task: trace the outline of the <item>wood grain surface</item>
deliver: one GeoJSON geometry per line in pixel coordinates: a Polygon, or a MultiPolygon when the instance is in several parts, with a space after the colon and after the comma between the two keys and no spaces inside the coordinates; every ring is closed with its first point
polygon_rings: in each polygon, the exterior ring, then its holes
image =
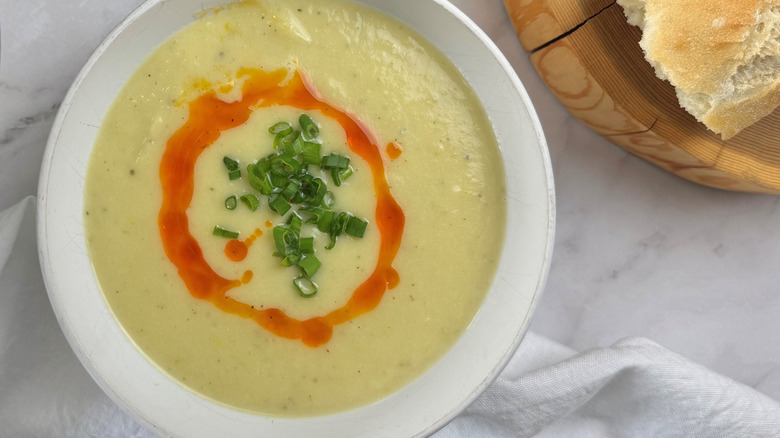
{"type": "Polygon", "coordinates": [[[780,193],[780,110],[774,113],[727,141],[722,140],[680,107],[673,86],[655,76],[652,68],[646,61],[638,43],[641,37],[639,29],[627,23],[621,7],[611,0],[504,0],[506,8],[524,48],[529,51],[531,61],[551,91],[570,112],[585,124],[617,145],[666,170],[696,183],[727,190],[761,193],[780,193]]]}

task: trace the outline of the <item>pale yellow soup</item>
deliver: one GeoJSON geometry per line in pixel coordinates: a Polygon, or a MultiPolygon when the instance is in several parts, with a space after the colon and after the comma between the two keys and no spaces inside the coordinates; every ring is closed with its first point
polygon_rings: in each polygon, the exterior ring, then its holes
{"type": "MultiPolygon", "coordinates": [[[[207,14],[165,42],[131,76],[105,118],[89,164],[85,192],[85,229],[94,269],[109,306],[130,338],[157,366],[186,387],[213,400],[239,409],[280,416],[309,416],[337,412],[378,401],[419,376],[448,350],[471,322],[490,285],[501,250],[505,226],[504,173],[495,136],[482,106],[456,68],[426,40],[395,20],[367,8],[336,0],[246,2],[207,14]],[[159,165],[168,140],[188,118],[188,102],[215,88],[226,102],[241,98],[240,68],[300,70],[325,101],[359,118],[381,146],[395,141],[403,150],[394,160],[381,150],[390,190],[406,216],[401,246],[393,264],[401,279],[397,287],[388,290],[376,309],[334,328],[331,340],[318,348],[276,336],[251,320],[222,312],[208,301],[193,298],[163,248],[158,220],[162,197],[159,165]]],[[[349,156],[356,172],[338,189],[325,177],[339,208],[369,220],[364,238],[340,237],[333,251],[324,249],[328,237],[307,224],[301,234],[317,237],[315,248],[322,265],[315,278],[320,290],[313,298],[301,298],[292,286],[293,268],[281,267],[274,251],[271,225],[284,224],[285,218],[270,210],[264,197],[255,213],[239,204],[235,211],[224,208],[225,198],[252,192],[245,180],[230,181],[221,158],[231,155],[245,165],[272,152],[273,136],[267,128],[282,119],[296,126],[301,110],[286,105],[256,109],[245,124],[226,131],[200,155],[195,168],[193,200],[188,210],[189,228],[214,271],[226,278],[241,278],[246,271],[254,272],[251,281],[227,292],[231,297],[258,308],[278,307],[294,318],[305,319],[339,308],[376,267],[380,237],[374,219],[377,202],[368,165],[349,148],[341,125],[317,112],[308,113],[320,126],[323,154],[336,153],[349,156]],[[211,235],[215,224],[240,232],[242,240],[258,229],[262,232],[243,261],[233,263],[224,254],[226,239],[211,235]]]]}

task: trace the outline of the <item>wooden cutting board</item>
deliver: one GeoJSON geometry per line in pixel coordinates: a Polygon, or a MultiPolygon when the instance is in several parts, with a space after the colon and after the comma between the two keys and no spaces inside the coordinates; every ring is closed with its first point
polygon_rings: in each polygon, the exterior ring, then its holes
{"type": "Polygon", "coordinates": [[[532,63],[549,88],[568,110],[585,124],[617,145],[666,170],[696,183],[727,190],[762,193],[780,193],[780,109],[726,142],[679,107],[674,89],[670,84],[657,78],[638,44],[642,31],[627,23],[621,7],[611,0],[503,0],[523,48],[529,52],[532,63]]]}

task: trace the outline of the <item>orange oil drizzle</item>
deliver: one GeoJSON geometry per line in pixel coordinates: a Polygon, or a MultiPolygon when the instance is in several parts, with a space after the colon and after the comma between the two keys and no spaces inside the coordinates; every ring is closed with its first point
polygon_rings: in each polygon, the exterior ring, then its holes
{"type": "Polygon", "coordinates": [[[403,151],[400,145],[399,145],[395,142],[391,142],[387,144],[386,148],[386,152],[389,158],[393,159],[393,160],[397,159],[401,155],[403,151]]]}
{"type": "Polygon", "coordinates": [[[332,336],[333,328],[372,310],[378,305],[387,289],[398,285],[400,278],[392,263],[399,249],[406,219],[401,208],[390,193],[379,148],[373,137],[358,120],[317,97],[296,71],[288,81],[286,69],[269,72],[253,69],[243,69],[238,72],[239,77],[247,76],[242,89],[242,99],[229,103],[219,100],[214,91],[209,91],[189,103],[189,119],[167,142],[160,166],[160,175],[163,197],[158,219],[162,242],[167,256],[178,269],[179,274],[192,296],[209,301],[223,311],[253,320],[270,332],[281,337],[300,340],[307,346],[315,347],[327,343],[332,336]],[[377,201],[375,219],[380,235],[379,257],[374,271],[352,294],[345,305],[325,315],[299,321],[278,308],[256,309],[226,295],[227,291],[241,285],[242,281],[253,274],[245,274],[243,280],[227,279],[217,274],[205,260],[200,246],[189,230],[187,212],[194,190],[194,168],[199,155],[218,139],[222,132],[241,125],[247,121],[254,109],[275,105],[288,105],[303,110],[315,110],[339,123],[345,131],[350,149],[366,161],[370,167],[377,201]]]}
{"type": "Polygon", "coordinates": [[[246,257],[249,249],[257,238],[262,236],[263,232],[260,228],[257,228],[252,235],[243,241],[236,239],[232,239],[226,244],[225,251],[226,257],[230,260],[236,262],[243,261],[246,257]]]}

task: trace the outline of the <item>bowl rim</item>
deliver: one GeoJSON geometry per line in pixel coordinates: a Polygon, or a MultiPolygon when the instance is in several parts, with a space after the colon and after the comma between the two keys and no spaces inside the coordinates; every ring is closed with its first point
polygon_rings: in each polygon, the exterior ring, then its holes
{"type": "MultiPolygon", "coordinates": [[[[48,208],[48,189],[51,183],[51,170],[56,146],[59,142],[64,124],[75,99],[87,77],[104,54],[121,34],[139,18],[158,5],[170,0],[146,0],[134,10],[114,28],[95,50],[78,74],[63,100],[52,126],[43,156],[37,194],[37,221],[38,253],[45,286],[56,317],[68,342],[79,360],[93,379],[109,397],[136,420],[151,430],[168,434],[172,432],[152,422],[143,415],[121,394],[111,385],[97,369],[91,358],[83,350],[83,346],[75,336],[69,320],[63,315],[60,297],[58,293],[59,285],[55,284],[47,228],[50,215],[48,208]]],[[[511,342],[497,360],[488,375],[464,398],[444,415],[431,421],[429,425],[412,436],[426,436],[442,428],[476,400],[495,379],[511,359],[527,332],[530,320],[543,293],[550,269],[555,231],[556,205],[554,182],[551,162],[546,141],[540,121],[528,94],[513,68],[492,40],[463,12],[446,0],[426,0],[442,9],[466,27],[479,41],[499,65],[519,97],[534,132],[535,148],[539,153],[546,190],[545,197],[547,212],[544,246],[538,278],[524,318],[511,342]]],[[[370,7],[381,0],[348,0],[370,7]]],[[[389,14],[394,18],[407,24],[405,20],[389,14]]],[[[419,28],[409,27],[422,34],[419,28]]],[[[220,0],[219,3],[228,3],[228,0],[220,0]]]]}

